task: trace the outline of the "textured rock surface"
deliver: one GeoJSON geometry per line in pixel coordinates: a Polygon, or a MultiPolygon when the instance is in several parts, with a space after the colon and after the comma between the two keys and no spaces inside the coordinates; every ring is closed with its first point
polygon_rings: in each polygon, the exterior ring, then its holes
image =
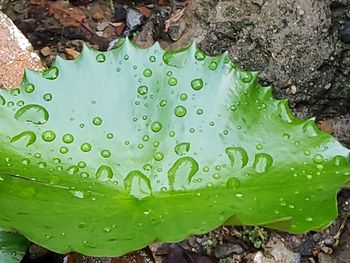
{"type": "Polygon", "coordinates": [[[38,55],[33,52],[33,48],[29,42],[8,17],[0,11],[0,88],[14,88],[20,85],[25,68],[29,68],[35,70],[42,70],[43,66],[38,55]]]}

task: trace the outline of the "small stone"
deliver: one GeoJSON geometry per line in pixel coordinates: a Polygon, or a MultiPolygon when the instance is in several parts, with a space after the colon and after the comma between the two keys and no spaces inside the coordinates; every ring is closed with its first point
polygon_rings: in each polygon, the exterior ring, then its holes
{"type": "Polygon", "coordinates": [[[50,48],[49,47],[45,47],[41,49],[40,52],[44,57],[46,57],[50,55],[51,55],[52,52],[50,48]]]}
{"type": "Polygon", "coordinates": [[[102,10],[98,10],[96,11],[92,14],[92,18],[97,21],[102,20],[104,17],[102,12],[100,11],[102,10]]]}
{"type": "Polygon", "coordinates": [[[96,28],[98,32],[99,31],[104,31],[109,25],[109,23],[107,22],[102,22],[98,24],[96,28]]]}
{"type": "Polygon", "coordinates": [[[335,242],[335,240],[331,235],[329,238],[328,236],[325,240],[324,238],[324,244],[328,246],[332,246],[335,242]]]}
{"type": "Polygon", "coordinates": [[[74,49],[70,48],[65,48],[65,52],[68,59],[76,59],[80,54],[79,52],[74,49]]]}
{"type": "Polygon", "coordinates": [[[325,90],[329,90],[331,87],[332,86],[331,83],[328,83],[324,88],[325,90]]]}
{"type": "Polygon", "coordinates": [[[103,32],[101,31],[97,31],[96,34],[98,37],[103,37],[103,32]]]}
{"type": "Polygon", "coordinates": [[[184,20],[181,20],[171,23],[171,25],[168,31],[169,33],[170,38],[174,41],[176,41],[180,39],[184,32],[186,28],[186,24],[184,20]]]}
{"type": "Polygon", "coordinates": [[[151,10],[148,8],[144,6],[142,6],[138,8],[139,12],[145,16],[147,18],[151,17],[153,13],[152,10],[151,10]]]}
{"type": "Polygon", "coordinates": [[[113,20],[115,22],[120,22],[125,21],[127,17],[127,13],[126,9],[120,6],[116,7],[115,10],[113,20]]]}
{"type": "Polygon", "coordinates": [[[252,0],[252,3],[257,5],[261,7],[263,6],[264,2],[264,0],[252,0]]]}
{"type": "Polygon", "coordinates": [[[302,16],[305,14],[305,11],[302,9],[299,10],[299,15],[302,16]]]}
{"type": "Polygon", "coordinates": [[[237,244],[235,244],[231,246],[220,246],[215,248],[214,250],[214,254],[216,258],[225,258],[230,255],[233,254],[240,254],[244,252],[243,248],[239,245],[237,244]]]}
{"type": "Polygon", "coordinates": [[[129,9],[127,13],[127,21],[126,21],[128,29],[131,31],[133,31],[143,23],[143,15],[139,12],[134,9],[129,9]]]}
{"type": "Polygon", "coordinates": [[[116,25],[114,30],[116,35],[119,36],[122,34],[125,29],[126,26],[124,22],[119,22],[118,25],[116,25]]]}
{"type": "Polygon", "coordinates": [[[325,246],[321,248],[322,252],[323,252],[328,255],[331,255],[333,253],[333,249],[327,246],[325,246]]]}

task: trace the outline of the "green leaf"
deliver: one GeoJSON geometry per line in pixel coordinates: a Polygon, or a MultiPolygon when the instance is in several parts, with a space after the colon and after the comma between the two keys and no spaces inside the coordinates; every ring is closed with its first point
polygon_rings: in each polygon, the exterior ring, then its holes
{"type": "Polygon", "coordinates": [[[76,61],[65,61],[58,58],[54,67],[42,73],[27,71],[22,87],[11,92],[1,91],[0,104],[0,199],[0,227],[15,229],[34,242],[60,253],[74,251],[97,256],[117,256],[145,246],[155,240],[174,242],[181,240],[192,234],[204,233],[223,224],[261,225],[296,233],[325,228],[337,216],[336,195],[340,187],[350,180],[350,167],[347,159],[349,151],[330,136],[320,131],[312,120],[297,120],[290,114],[286,101],[273,100],[270,87],[261,87],[257,82],[257,73],[238,70],[226,53],[217,57],[208,57],[193,45],[177,52],[164,52],[157,44],[145,50],[135,47],[128,41],[108,54],[86,48],[76,61]]]}
{"type": "Polygon", "coordinates": [[[23,236],[13,233],[3,231],[2,232],[0,228],[0,262],[9,263],[17,263],[21,261],[24,256],[29,245],[29,242],[23,236]]]}

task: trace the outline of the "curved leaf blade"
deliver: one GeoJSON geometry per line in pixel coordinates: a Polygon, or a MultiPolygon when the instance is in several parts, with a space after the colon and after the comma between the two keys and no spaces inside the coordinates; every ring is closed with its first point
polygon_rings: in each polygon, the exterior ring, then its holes
{"type": "Polygon", "coordinates": [[[29,245],[29,242],[22,236],[15,233],[8,232],[2,231],[0,229],[0,262],[13,263],[17,263],[21,261],[24,256],[29,245]]]}
{"type": "Polygon", "coordinates": [[[290,113],[286,102],[274,100],[269,89],[256,84],[257,73],[238,70],[226,54],[216,57],[207,57],[193,45],[178,52],[165,52],[157,45],[145,50],[136,48],[127,40],[124,45],[108,53],[102,53],[86,48],[80,58],[72,62],[57,59],[55,66],[42,74],[28,71],[20,89],[11,92],[1,91],[0,108],[0,156],[0,186],[1,208],[0,227],[17,229],[29,239],[59,253],[74,251],[97,256],[115,256],[140,248],[157,239],[170,242],[182,240],[190,234],[204,233],[224,223],[251,225],[263,225],[295,233],[320,229],[328,225],[337,214],[335,193],[350,179],[350,170],[347,158],[349,151],[330,136],[318,130],[312,120],[296,120],[290,113]]]}

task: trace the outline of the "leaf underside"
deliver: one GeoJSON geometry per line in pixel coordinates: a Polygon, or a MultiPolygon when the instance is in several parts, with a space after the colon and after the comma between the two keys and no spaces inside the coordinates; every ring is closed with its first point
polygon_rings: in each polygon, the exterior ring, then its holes
{"type": "Polygon", "coordinates": [[[349,179],[350,170],[347,158],[349,152],[334,139],[317,128],[313,120],[297,120],[290,113],[286,102],[273,99],[270,88],[257,85],[257,73],[239,70],[230,60],[227,53],[216,57],[208,57],[194,45],[176,52],[165,52],[157,44],[148,49],[138,49],[127,40],[115,50],[105,53],[85,48],[80,57],[72,62],[58,58],[54,67],[43,72],[27,71],[21,87],[10,92],[2,90],[0,95],[0,227],[16,230],[32,241],[60,253],[75,251],[94,256],[117,256],[145,246],[155,240],[170,242],[180,241],[189,235],[207,232],[223,224],[261,225],[294,233],[301,233],[326,227],[337,216],[336,193],[349,179]]]}
{"type": "Polygon", "coordinates": [[[1,228],[0,231],[0,262],[9,263],[17,263],[21,261],[24,256],[29,245],[29,241],[28,241],[22,236],[14,233],[1,231],[1,228]]]}

